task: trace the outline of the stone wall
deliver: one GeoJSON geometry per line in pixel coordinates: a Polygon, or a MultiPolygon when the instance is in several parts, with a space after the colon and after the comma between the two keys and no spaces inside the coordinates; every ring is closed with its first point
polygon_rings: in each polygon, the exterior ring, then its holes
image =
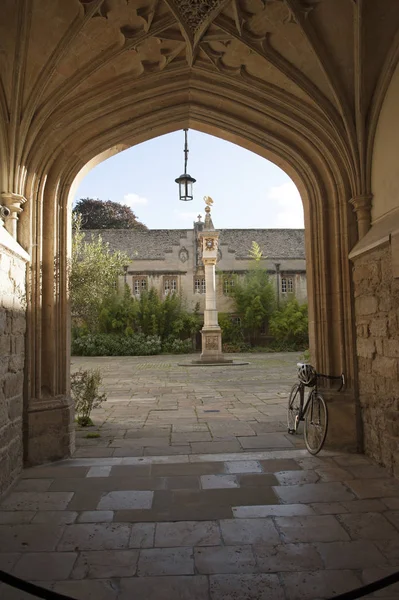
{"type": "Polygon", "coordinates": [[[359,392],[364,433],[364,451],[399,475],[399,388],[398,375],[399,353],[399,279],[393,276],[392,266],[392,246],[387,244],[353,258],[353,274],[357,336],[357,348],[359,375],[359,392]]]}
{"type": "MultiPolygon", "coordinates": [[[[0,237],[0,465],[0,495],[8,488],[22,469],[23,459],[23,444],[22,440],[24,363],[25,330],[26,326],[25,311],[25,282],[26,260],[22,253],[14,253],[6,243],[0,237]]],[[[0,227],[5,237],[5,229],[0,227]]]]}

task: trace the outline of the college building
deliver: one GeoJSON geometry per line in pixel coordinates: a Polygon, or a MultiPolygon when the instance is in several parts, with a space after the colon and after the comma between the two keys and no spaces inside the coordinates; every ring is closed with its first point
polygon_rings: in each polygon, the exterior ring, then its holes
{"type": "MultiPolygon", "coordinates": [[[[172,229],[141,231],[130,229],[89,230],[85,232],[87,240],[91,235],[101,236],[104,242],[108,243],[111,251],[124,251],[133,259],[125,268],[124,281],[136,298],[143,291],[154,287],[162,298],[173,292],[181,294],[189,311],[193,311],[197,307],[202,314],[205,307],[205,276],[198,233],[203,229],[204,223],[199,219],[191,229],[172,229]]],[[[237,277],[243,276],[254,264],[254,259],[250,255],[252,243],[256,241],[262,252],[261,264],[267,270],[275,288],[277,301],[281,302],[289,296],[294,296],[302,303],[307,301],[304,229],[222,229],[220,232],[216,278],[217,308],[219,312],[234,313],[234,304],[230,294],[237,277]]]]}

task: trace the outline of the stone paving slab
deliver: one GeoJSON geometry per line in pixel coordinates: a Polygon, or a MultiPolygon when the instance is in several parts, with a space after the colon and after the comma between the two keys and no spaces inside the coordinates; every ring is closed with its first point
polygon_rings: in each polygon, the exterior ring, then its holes
{"type": "MultiPolygon", "coordinates": [[[[235,366],[234,373],[230,367],[208,367],[200,369],[188,369],[178,364],[182,358],[178,356],[168,356],[164,361],[157,357],[130,357],[72,358],[72,369],[100,368],[103,379],[103,388],[108,397],[107,402],[93,412],[94,430],[101,437],[86,439],[86,430],[78,427],[76,457],[149,456],[174,454],[244,452],[254,448],[261,449],[303,447],[303,441],[286,435],[286,399],[296,374],[296,365],[301,355],[297,353],[249,354],[244,357],[249,364],[235,366]]],[[[187,364],[193,358],[188,355],[187,364]]]]}
{"type": "MultiPolygon", "coordinates": [[[[288,458],[275,458],[275,452],[258,452],[247,461],[244,456],[222,455],[209,461],[176,462],[177,456],[155,458],[143,465],[106,465],[110,469],[102,470],[104,458],[83,471],[78,461],[58,464],[50,473],[47,467],[34,467],[35,477],[27,477],[24,481],[45,480],[78,487],[71,497],[87,495],[98,504],[90,510],[53,510],[48,494],[64,493],[49,491],[33,499],[44,504],[35,511],[12,511],[20,493],[25,502],[26,491],[13,491],[0,505],[0,516],[20,514],[24,522],[18,525],[0,525],[0,564],[11,572],[35,581],[44,581],[47,586],[76,598],[130,600],[132,594],[144,591],[155,598],[169,598],[175,593],[188,600],[202,598],[209,600],[232,598],[240,600],[266,598],[313,600],[350,589],[399,567],[399,532],[395,496],[360,499],[351,491],[356,481],[361,481],[364,490],[364,479],[336,482],[323,482],[320,478],[311,484],[284,485],[302,473],[306,479],[312,471],[314,480],[326,461],[340,469],[343,455],[329,453],[312,459],[313,471],[304,460],[302,451],[293,450],[288,458]],[[160,489],[156,509],[104,510],[100,502],[110,494],[108,483],[116,480],[153,482],[155,473],[158,478],[171,481],[171,489],[160,489]],[[201,480],[210,477],[235,477],[239,487],[232,489],[202,489],[201,480]],[[179,478],[198,480],[198,490],[178,490],[179,478]],[[129,513],[152,513],[152,522],[130,519],[129,513]],[[283,495],[283,490],[295,488],[300,504],[283,495]],[[274,495],[273,504],[264,504],[263,488],[274,495]],[[96,488],[94,495],[90,487],[80,491],[78,481],[92,483],[96,488]],[[52,565],[53,582],[45,581],[46,565],[52,565]],[[198,516],[190,521],[184,515],[192,505],[198,516]],[[249,506],[242,503],[253,495],[255,504],[249,506]],[[259,477],[267,478],[262,485],[253,485],[259,477]],[[230,494],[242,494],[239,504],[231,505],[238,500],[230,494]],[[328,514],[317,514],[321,507],[327,507],[328,514]],[[333,500],[337,493],[346,499],[333,500]],[[229,516],[218,513],[228,508],[229,516]],[[57,515],[65,515],[64,519],[54,520],[57,515]],[[114,521],[105,523],[112,513],[114,521]],[[203,504],[199,498],[205,493],[203,504]]],[[[379,477],[383,492],[399,490],[399,483],[385,474],[385,478],[379,477]]],[[[120,490],[125,501],[133,498],[134,491],[120,490]]],[[[375,479],[369,479],[373,491],[375,479]]]]}
{"type": "MultiPolygon", "coordinates": [[[[399,570],[399,482],[365,456],[324,451],[314,458],[296,444],[272,449],[262,447],[271,439],[288,439],[285,434],[286,384],[293,355],[253,356],[247,371],[202,370],[202,384],[195,370],[183,370],[174,364],[175,357],[100,359],[112,394],[112,402],[94,414],[101,439],[92,444],[80,429],[78,438],[90,445],[80,445],[80,457],[26,470],[6,498],[0,499],[0,568],[80,600],[131,600],[136,597],[161,600],[321,600],[399,570]],[[253,449],[245,449],[239,439],[257,440],[253,449]],[[160,445],[140,446],[140,440],[150,443],[156,438],[160,445]],[[206,451],[195,452],[196,444],[207,444],[206,451]],[[233,442],[234,450],[226,450],[233,442]]],[[[28,600],[32,597],[0,584],[0,598],[7,600],[28,600]]],[[[395,586],[384,591],[386,600],[398,600],[399,588],[395,586]]],[[[97,359],[79,359],[83,366],[93,367],[97,359]]]]}
{"type": "Polygon", "coordinates": [[[72,579],[97,579],[102,578],[105,570],[108,577],[116,578],[123,577],[131,577],[136,574],[139,555],[139,550],[113,550],[111,551],[103,551],[81,552],[78,559],[75,563],[71,576],[72,579]]]}

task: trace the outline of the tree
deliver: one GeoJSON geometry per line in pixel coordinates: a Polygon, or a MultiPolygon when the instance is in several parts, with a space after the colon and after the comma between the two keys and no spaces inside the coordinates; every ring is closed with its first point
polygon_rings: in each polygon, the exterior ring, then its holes
{"type": "Polygon", "coordinates": [[[130,207],[109,200],[105,201],[88,198],[84,198],[79,200],[73,210],[73,216],[81,216],[81,229],[134,229],[144,231],[148,229],[144,224],[137,220],[136,216],[130,207]]]}
{"type": "Polygon", "coordinates": [[[286,346],[304,348],[308,347],[308,308],[307,304],[299,305],[297,298],[291,298],[282,304],[280,308],[276,311],[270,320],[270,331],[278,343],[286,346]]]}
{"type": "Polygon", "coordinates": [[[269,319],[275,308],[276,303],[274,286],[272,284],[266,270],[261,265],[262,253],[258,244],[253,241],[250,254],[254,261],[242,280],[236,278],[235,284],[231,291],[231,295],[235,302],[236,313],[240,316],[242,328],[246,338],[252,344],[254,344],[260,332],[267,327],[269,319]]]}
{"type": "Polygon", "coordinates": [[[131,262],[131,258],[125,253],[119,251],[111,253],[108,244],[102,241],[101,236],[92,235],[90,241],[84,241],[85,236],[81,229],[81,220],[78,216],[74,221],[74,226],[72,244],[72,256],[69,267],[70,296],[72,316],[75,322],[86,327],[91,332],[97,331],[99,326],[99,315],[103,300],[114,293],[117,286],[118,276],[123,275],[123,267],[131,262]]]}
{"type": "Polygon", "coordinates": [[[190,314],[185,310],[181,296],[177,294],[170,294],[162,299],[154,288],[142,292],[139,298],[132,297],[127,285],[124,294],[116,293],[109,296],[102,302],[99,321],[99,325],[101,333],[110,333],[125,334],[142,333],[147,336],[155,335],[160,337],[163,342],[169,338],[184,339],[191,338],[199,330],[200,322],[198,310],[190,314]]]}

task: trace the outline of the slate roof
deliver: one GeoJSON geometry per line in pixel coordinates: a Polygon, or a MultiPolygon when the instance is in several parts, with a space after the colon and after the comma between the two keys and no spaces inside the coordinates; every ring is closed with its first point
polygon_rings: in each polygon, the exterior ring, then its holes
{"type": "MultiPolygon", "coordinates": [[[[220,234],[220,245],[229,251],[235,253],[237,259],[245,259],[249,257],[249,251],[254,240],[259,244],[265,258],[274,259],[290,259],[294,258],[305,259],[304,229],[221,229],[220,234]]],[[[137,260],[164,260],[164,254],[172,251],[173,246],[180,246],[180,240],[186,239],[188,233],[192,233],[193,230],[182,229],[137,231],[129,229],[124,230],[118,229],[110,229],[106,230],[89,230],[85,232],[86,235],[95,234],[101,234],[103,241],[108,242],[111,250],[121,250],[128,253],[131,257],[137,260]]]]}
{"type": "Polygon", "coordinates": [[[304,229],[225,229],[220,231],[220,244],[228,246],[229,250],[234,250],[237,259],[244,259],[249,258],[249,252],[253,241],[258,243],[262,251],[265,258],[282,258],[287,259],[298,258],[305,259],[304,229]]]}

